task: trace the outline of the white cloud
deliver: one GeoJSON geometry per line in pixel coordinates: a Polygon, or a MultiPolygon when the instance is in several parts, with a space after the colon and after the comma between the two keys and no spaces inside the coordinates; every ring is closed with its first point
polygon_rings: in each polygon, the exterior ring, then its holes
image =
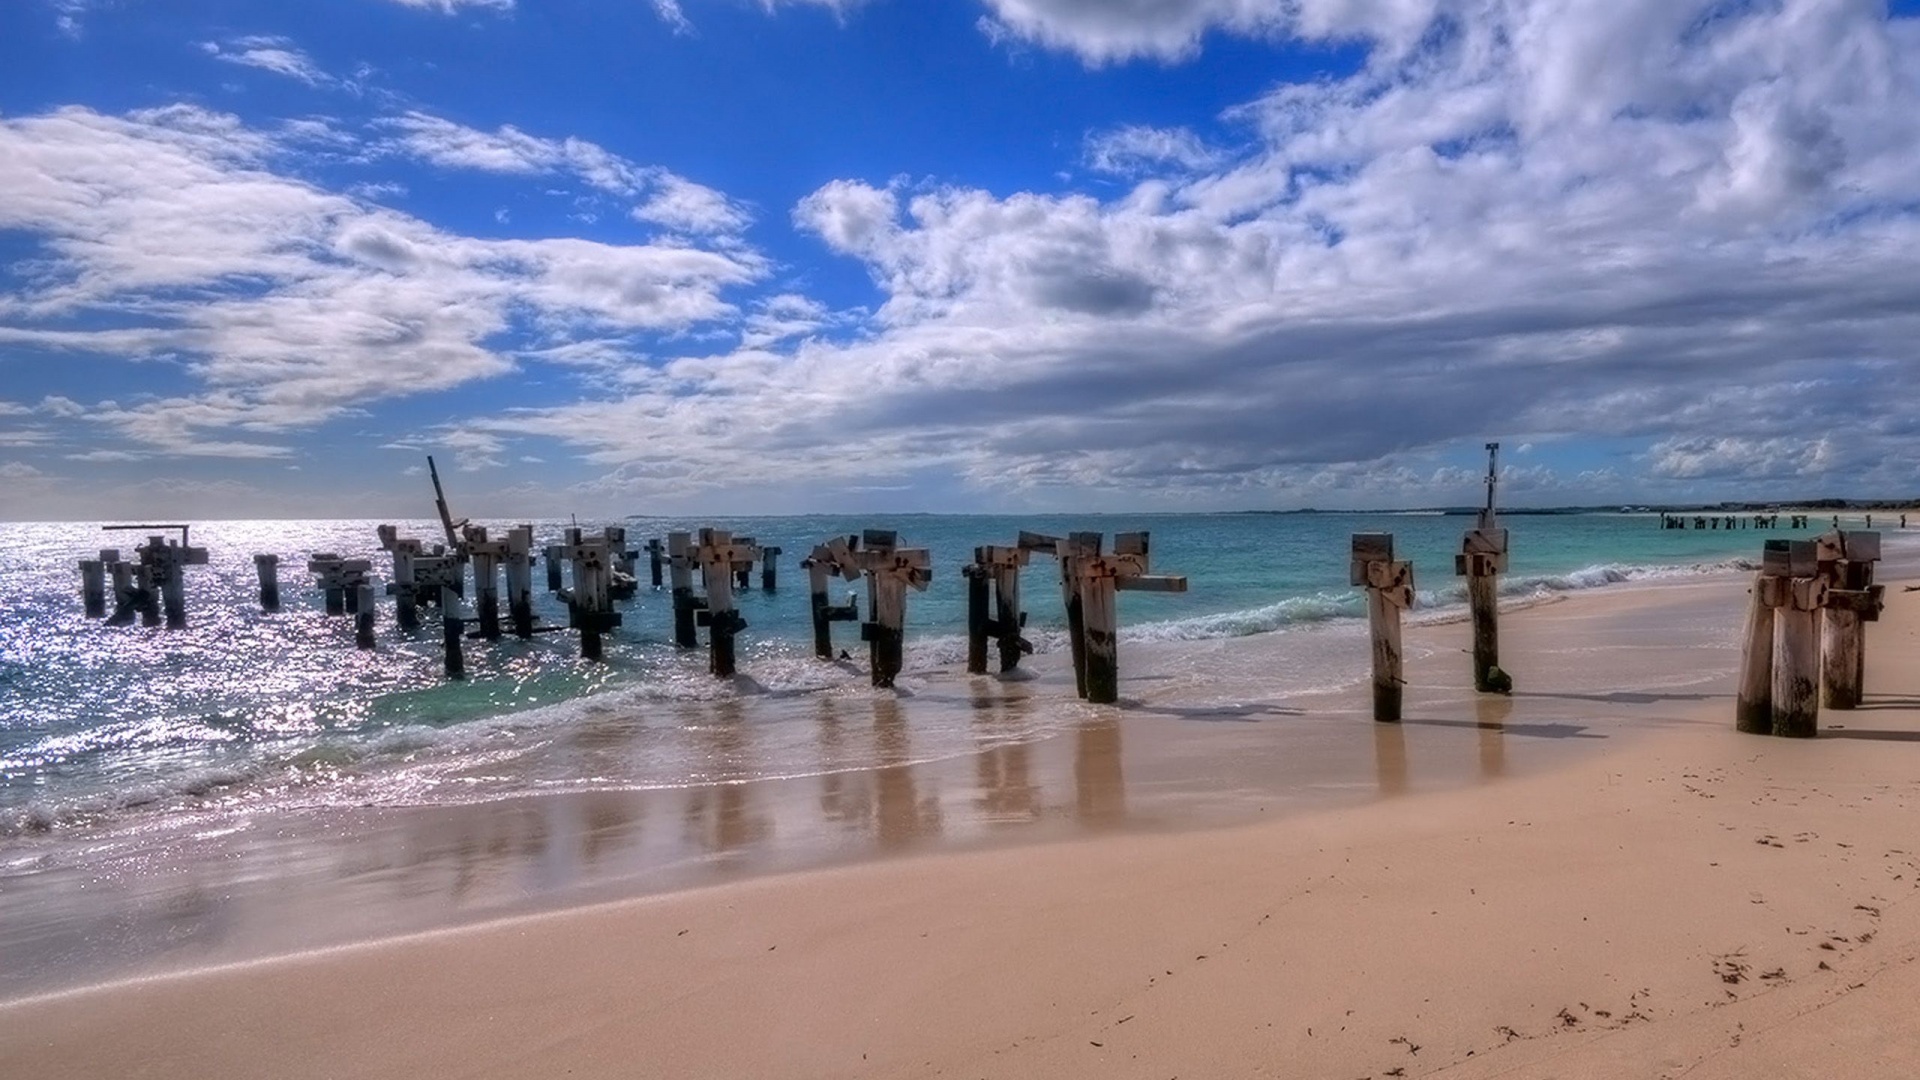
{"type": "Polygon", "coordinates": [[[223,43],[210,41],[202,43],[202,49],[214,58],[230,63],[257,68],[299,80],[310,86],[329,84],[335,81],[318,67],[311,58],[285,37],[267,35],[255,35],[231,39],[223,43]]]}
{"type": "Polygon", "coordinates": [[[693,26],[686,16],[678,0],[651,0],[657,16],[677,34],[689,34],[693,32],[693,26]]]}
{"type": "Polygon", "coordinates": [[[515,0],[392,0],[392,2],[411,8],[432,11],[447,15],[457,14],[463,9],[468,8],[507,11],[514,7],[515,0]]]}
{"type": "MultiPolygon", "coordinates": [[[[552,139],[528,134],[510,125],[488,132],[417,111],[381,122],[384,127],[402,133],[385,148],[449,168],[528,176],[570,175],[604,193],[642,199],[630,212],[634,219],[690,234],[734,234],[744,229],[752,220],[746,208],[722,193],[656,166],[643,166],[590,141],[577,138],[552,139]]],[[[597,218],[583,214],[589,223],[597,218]]]]}
{"type": "MultiPolygon", "coordinates": [[[[1589,5],[1560,0],[1108,4],[993,0],[1003,20],[1027,19],[1092,58],[1183,54],[1205,28],[1366,40],[1371,58],[1349,78],[1280,87],[1231,113],[1252,139],[1188,173],[1148,180],[1118,199],[839,178],[799,201],[793,223],[867,268],[884,299],[867,331],[844,343],[786,330],[770,305],[737,350],[663,357],[623,379],[624,397],[506,413],[483,423],[494,430],[565,439],[611,469],[607,482],[624,490],[684,494],[721,483],[774,485],[800,476],[866,485],[944,477],[1002,496],[1025,490],[1067,498],[1309,500],[1317,490],[1426,490],[1438,473],[1405,465],[1411,454],[1515,431],[1535,441],[1602,435],[1661,444],[1643,462],[1653,483],[1705,483],[1745,459],[1741,484],[1767,476],[1900,488],[1920,466],[1919,426],[1896,405],[1920,394],[1920,368],[1905,360],[1920,320],[1920,38],[1892,27],[1872,4],[1810,0],[1736,9],[1701,1],[1589,5]],[[1863,449],[1849,458],[1818,436],[1845,429],[1863,449]]],[[[1533,465],[1512,473],[1516,485],[1571,484],[1533,465]]],[[[1590,468],[1588,482],[1617,483],[1617,474],[1590,468]]]]}
{"type": "Polygon", "coordinates": [[[1159,128],[1141,125],[1128,125],[1088,137],[1087,160],[1094,169],[1113,174],[1131,176],[1163,171],[1170,167],[1180,171],[1197,171],[1217,165],[1221,153],[1203,143],[1193,132],[1183,128],[1159,128]]]}
{"type": "Polygon", "coordinates": [[[660,173],[654,178],[653,191],[649,198],[631,211],[634,219],[656,224],[681,232],[697,234],[723,234],[740,232],[751,222],[751,217],[741,206],[717,191],[668,173],[660,173]]]}
{"type": "Polygon", "coordinates": [[[566,237],[488,241],[446,232],[414,218],[276,172],[274,138],[223,114],[179,106],[112,117],[79,108],[0,120],[0,224],[37,237],[42,253],[24,287],[0,295],[0,342],[130,357],[175,354],[204,389],[199,393],[95,409],[92,416],[165,453],[245,457],[282,456],[285,444],[259,438],[313,426],[374,400],[443,389],[512,371],[513,361],[494,341],[534,322],[551,338],[602,330],[675,332],[734,313],[721,291],[753,282],[766,272],[763,258],[736,245],[717,252],[686,244],[621,246],[566,237]],[[115,329],[75,330],[72,319],[113,312],[115,329]]]}

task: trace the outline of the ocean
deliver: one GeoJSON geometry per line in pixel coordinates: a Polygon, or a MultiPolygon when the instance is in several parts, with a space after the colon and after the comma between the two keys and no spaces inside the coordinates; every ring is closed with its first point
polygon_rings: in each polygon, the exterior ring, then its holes
{"type": "MultiPolygon", "coordinates": [[[[1642,707],[1631,728],[1690,722],[1684,710],[1725,693],[1742,608],[1727,575],[1755,566],[1764,540],[1794,532],[1662,530],[1650,514],[1513,515],[1505,603],[1516,608],[1613,588],[1626,603],[1557,607],[1501,643],[1519,687],[1512,699],[1475,695],[1454,626],[1413,627],[1406,640],[1410,710],[1405,726],[1366,720],[1367,643],[1361,596],[1346,584],[1350,533],[1388,531],[1416,568],[1416,624],[1460,621],[1465,588],[1450,570],[1469,516],[1319,513],[1044,517],[902,516],[623,521],[630,543],[711,524],[782,548],[779,591],[744,590],[738,676],[713,679],[705,652],[672,645],[670,595],[642,586],[598,662],[581,661],[572,633],[466,644],[466,679],[444,679],[437,617],[403,635],[382,601],[374,650],[357,650],[349,618],[325,615],[305,558],[321,550],[390,567],[371,521],[205,522],[192,527],[210,562],[187,570],[187,628],[114,627],[83,617],[77,562],[109,544],[129,553],[135,534],[101,532],[101,522],[0,525],[0,908],[0,998],[584,903],[915,850],[1055,838],[1093,831],[1224,824],[1548,767],[1625,734],[1617,710],[1642,707]],[[1090,706],[1074,696],[1055,562],[1037,556],[1022,582],[1035,654],[1012,677],[965,675],[963,564],[978,544],[1090,530],[1150,530],[1155,573],[1186,575],[1185,594],[1120,593],[1120,706],[1090,706]],[[932,587],[908,597],[906,667],[894,689],[874,690],[853,623],[833,628],[850,660],[814,659],[803,556],[818,540],[881,527],[932,553],[932,587]],[[253,554],[280,554],[282,611],[259,612],[253,554]]],[[[1889,535],[1889,575],[1911,573],[1919,546],[1889,535]]],[[[536,615],[549,626],[566,618],[536,569],[536,615]]],[[[413,520],[400,533],[431,541],[438,523],[413,520]]],[[[563,522],[537,522],[536,545],[558,540],[563,522]]]]}
{"type": "MultiPolygon", "coordinates": [[[[909,596],[907,668],[900,684],[919,759],[973,751],[965,707],[945,711],[926,685],[964,662],[964,585],[959,570],[975,544],[1011,544],[1019,531],[1150,530],[1155,572],[1187,576],[1185,594],[1121,594],[1122,690],[1129,647],[1294,633],[1315,663],[1270,673],[1276,693],[1331,689],[1363,678],[1364,651],[1341,658],[1312,648],[1316,634],[1358,626],[1364,602],[1346,583],[1348,535],[1361,531],[1394,532],[1401,557],[1414,560],[1423,618],[1458,609],[1465,593],[1451,566],[1467,516],[1311,513],[1064,517],[904,516],[622,521],[634,546],[673,530],[715,525],[783,548],[779,591],[741,593],[740,677],[725,683],[707,675],[705,652],[672,646],[670,596],[642,585],[599,663],[580,661],[572,634],[467,645],[467,679],[443,678],[437,621],[404,636],[383,604],[375,650],[354,649],[351,619],[326,616],[304,562],[316,550],[372,558],[378,577],[389,565],[370,521],[233,521],[196,524],[192,541],[210,551],[209,565],[187,570],[188,628],[110,627],[81,614],[77,561],[110,544],[130,553],[136,534],[102,532],[98,523],[0,525],[0,838],[97,829],[136,819],[230,808],[397,805],[467,802],[536,792],[675,787],[872,768],[874,756],[846,746],[825,754],[812,736],[810,698],[869,694],[863,663],[825,663],[812,658],[806,577],[797,562],[817,541],[874,527],[898,530],[903,545],[929,548],[936,568],[930,589],[909,596]],[[697,724],[676,723],[675,705],[726,701],[755,732],[751,754],[704,737],[697,724]],[[284,610],[270,616],[257,609],[253,554],[280,553],[284,610]],[[580,728],[603,730],[599,742],[559,737],[580,728]]],[[[1647,515],[1511,515],[1512,561],[1502,592],[1515,599],[1751,566],[1771,532],[1663,530],[1647,515]]],[[[1064,619],[1052,560],[1038,557],[1023,579],[1030,637],[1043,654],[1062,647],[1064,619]]],[[[1058,712],[1035,711],[1031,727],[1001,737],[1036,740],[1075,720],[1070,691],[1058,712]]],[[[535,571],[537,617],[564,625],[564,609],[535,571]]],[[[862,657],[855,624],[836,624],[836,640],[862,657]]],[[[438,523],[411,521],[400,532],[432,541],[438,523]]],[[[557,539],[562,522],[537,522],[536,546],[557,539]]],[[[836,602],[857,583],[835,582],[836,602]]]]}

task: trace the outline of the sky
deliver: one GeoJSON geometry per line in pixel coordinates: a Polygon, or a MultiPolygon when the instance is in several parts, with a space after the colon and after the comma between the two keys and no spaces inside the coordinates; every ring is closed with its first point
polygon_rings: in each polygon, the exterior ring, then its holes
{"type": "Polygon", "coordinates": [[[479,517],[1380,508],[1478,502],[1487,441],[1502,442],[1503,502],[1531,506],[1920,495],[1920,0],[767,0],[8,0],[0,5],[0,519],[426,516],[425,456],[437,460],[457,513],[479,517]]]}

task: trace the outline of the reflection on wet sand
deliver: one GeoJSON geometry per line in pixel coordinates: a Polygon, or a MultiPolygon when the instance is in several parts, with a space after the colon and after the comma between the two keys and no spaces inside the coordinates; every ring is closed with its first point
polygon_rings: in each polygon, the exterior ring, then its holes
{"type": "Polygon", "coordinates": [[[976,807],[985,822],[995,825],[1018,825],[1036,820],[1040,815],[1039,789],[1031,779],[1030,746],[1023,742],[1006,742],[1024,729],[1032,700],[1023,690],[1004,694],[994,692],[995,684],[984,678],[975,678],[972,688],[976,735],[981,748],[976,758],[976,807]]]}
{"type": "Polygon", "coordinates": [[[1482,779],[1492,779],[1502,776],[1506,772],[1505,751],[1505,724],[1513,708],[1512,698],[1502,695],[1481,695],[1476,702],[1476,716],[1479,726],[1479,754],[1482,779]]]}
{"type": "Polygon", "coordinates": [[[883,696],[873,700],[874,728],[881,766],[871,775],[878,794],[877,838],[882,849],[897,849],[924,838],[937,837],[941,830],[941,813],[937,794],[921,798],[916,795],[914,772],[910,757],[909,736],[900,701],[896,698],[883,696]]]}
{"type": "MultiPolygon", "coordinates": [[[[682,813],[683,836],[691,843],[712,854],[730,855],[773,836],[773,820],[754,806],[758,785],[747,783],[728,783],[690,789],[682,813]]],[[[725,699],[713,704],[711,720],[701,727],[708,758],[742,771],[751,760],[752,748],[739,699],[725,699]]]]}
{"type": "Polygon", "coordinates": [[[1120,722],[1116,714],[1099,719],[1085,722],[1075,731],[1074,775],[1076,794],[1076,817],[1081,824],[1091,828],[1113,828],[1126,821],[1126,797],[1123,767],[1120,722]]]}
{"type": "Polygon", "coordinates": [[[1398,723],[1384,723],[1374,722],[1373,726],[1376,772],[1379,793],[1383,795],[1397,795],[1405,793],[1408,787],[1408,768],[1404,726],[1398,723]]]}

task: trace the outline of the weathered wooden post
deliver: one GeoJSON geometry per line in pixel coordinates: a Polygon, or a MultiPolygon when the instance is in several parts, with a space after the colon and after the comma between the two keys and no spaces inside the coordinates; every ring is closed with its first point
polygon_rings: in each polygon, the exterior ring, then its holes
{"type": "Polygon", "coordinates": [[[667,546],[671,576],[675,642],[681,648],[697,648],[696,613],[704,607],[704,602],[694,596],[692,581],[691,534],[684,532],[668,533],[667,546]]]}
{"type": "Polygon", "coordinates": [[[207,549],[169,542],[164,536],[152,535],[145,546],[138,549],[143,564],[148,570],[150,581],[157,585],[164,605],[166,626],[171,630],[187,626],[184,589],[184,568],[189,565],[205,565],[209,559],[207,549]]]}
{"type": "Polygon", "coordinates": [[[1063,541],[1059,541],[1054,545],[1062,576],[1062,590],[1068,626],[1069,651],[1075,676],[1076,694],[1083,699],[1088,696],[1087,661],[1084,598],[1081,593],[1082,580],[1078,567],[1079,559],[1096,557],[1100,554],[1104,543],[1104,534],[1096,532],[1073,532],[1063,541]]]}
{"type": "Polygon", "coordinates": [[[323,610],[326,615],[335,616],[345,614],[344,588],[338,582],[338,566],[343,560],[335,553],[314,553],[309,559],[308,572],[317,576],[316,585],[323,591],[323,610]]]}
{"type": "Polygon", "coordinates": [[[1116,533],[1113,555],[1082,555],[1075,558],[1075,572],[1080,582],[1077,591],[1084,609],[1085,699],[1094,704],[1111,704],[1118,701],[1117,640],[1117,590],[1184,592],[1188,583],[1183,576],[1151,575],[1149,533],[1116,533]]]}
{"type": "Polygon", "coordinates": [[[749,538],[736,540],[725,530],[702,528],[699,533],[698,542],[689,554],[701,567],[706,589],[706,609],[698,613],[697,623],[709,627],[710,672],[717,677],[731,677],[736,671],[736,635],[748,625],[736,610],[733,597],[735,569],[743,559],[750,560],[754,549],[749,538]]]}
{"type": "Polygon", "coordinates": [[[649,556],[651,586],[656,590],[662,587],[663,581],[663,560],[664,550],[661,540],[657,537],[648,539],[645,548],[649,556]]]}
{"type": "Polygon", "coordinates": [[[1475,688],[1481,692],[1511,693],[1512,680],[1498,665],[1498,576],[1508,568],[1508,531],[1498,526],[1496,518],[1497,458],[1499,442],[1485,444],[1489,454],[1486,502],[1475,527],[1465,535],[1462,552],[1455,559],[1456,574],[1467,578],[1473,642],[1473,665],[1475,688]]]}
{"type": "Polygon", "coordinates": [[[279,555],[270,553],[262,553],[254,556],[258,581],[258,599],[263,612],[270,613],[278,612],[280,608],[278,573],[279,555]]]}
{"type": "Polygon", "coordinates": [[[106,614],[106,551],[101,551],[102,558],[81,560],[79,564],[82,582],[83,611],[86,618],[104,618],[106,614]]]}
{"type": "Polygon", "coordinates": [[[602,528],[609,559],[609,596],[614,599],[631,599],[637,591],[638,585],[634,572],[638,553],[627,546],[626,528],[618,526],[609,526],[602,528]]]}
{"type": "Polygon", "coordinates": [[[761,587],[763,592],[777,592],[777,577],[776,560],[783,550],[780,546],[761,546],[759,550],[761,561],[761,587]]]}
{"type": "Polygon", "coordinates": [[[1015,669],[1021,657],[1032,652],[1032,644],[1021,635],[1026,618],[1020,608],[1020,569],[1029,563],[1032,551],[1054,552],[1060,539],[1022,532],[1016,546],[1007,547],[992,545],[975,547],[974,562],[965,569],[969,579],[969,672],[985,673],[988,642],[996,643],[1001,674],[1015,669]]]}
{"type": "Polygon", "coordinates": [[[356,634],[356,647],[365,650],[373,649],[376,643],[375,630],[376,607],[373,588],[371,584],[363,580],[356,588],[357,602],[355,610],[356,634]]]}
{"type": "Polygon", "coordinates": [[[474,599],[482,638],[489,641],[499,640],[501,634],[499,604],[499,566],[512,554],[507,540],[490,540],[486,527],[468,525],[463,531],[461,554],[471,565],[475,584],[474,599]]]}
{"type": "Polygon", "coordinates": [[[925,549],[902,549],[897,546],[897,534],[887,530],[865,530],[862,536],[862,549],[856,555],[868,583],[870,621],[862,625],[862,638],[870,644],[870,672],[873,685],[882,688],[892,687],[904,664],[904,626],[907,588],[925,591],[931,578],[931,557],[925,549]]]}
{"type": "Polygon", "coordinates": [[[416,539],[400,538],[395,525],[383,524],[375,528],[380,544],[392,556],[392,575],[384,591],[395,598],[396,608],[395,619],[397,627],[405,633],[419,629],[418,613],[419,593],[413,562],[424,554],[424,544],[416,539]]]}
{"type": "Polygon", "coordinates": [[[1371,643],[1374,719],[1379,722],[1401,721],[1403,692],[1402,613],[1414,605],[1413,564],[1395,560],[1392,533],[1357,533],[1352,535],[1350,584],[1367,589],[1371,643]]]}
{"type": "MultiPolygon", "coordinates": [[[[734,538],[734,543],[745,550],[725,569],[732,575],[733,589],[743,592],[750,588],[752,567],[757,549],[756,537],[748,536],[734,538]]],[[[708,590],[711,594],[711,582],[707,581],[708,590]]],[[[708,572],[703,568],[703,582],[708,572]]]]}
{"type": "Polygon", "coordinates": [[[133,569],[130,563],[119,556],[116,549],[111,560],[106,559],[107,551],[101,552],[112,586],[114,601],[114,610],[107,620],[107,626],[130,626],[139,613],[140,601],[133,578],[133,569]]]}
{"type": "Polygon", "coordinates": [[[851,581],[860,577],[861,571],[855,555],[859,541],[858,537],[837,537],[817,546],[800,565],[808,572],[815,653],[817,658],[831,660],[835,658],[831,635],[831,623],[838,621],[854,621],[858,619],[858,609],[850,595],[848,604],[840,606],[831,605],[828,594],[830,579],[835,576],[851,581]]]}
{"type": "MultiPolygon", "coordinates": [[[[1774,567],[1769,560],[1755,576],[1751,587],[1743,641],[1743,650],[1736,701],[1736,729],[1742,733],[1771,735],[1773,729],[1772,672],[1775,626],[1774,612],[1784,601],[1788,579],[1773,572],[1774,567]]],[[[1768,541],[1765,550],[1770,552],[1775,541],[1768,541]]]]}
{"type": "Polygon", "coordinates": [[[562,552],[572,566],[572,589],[560,592],[570,610],[570,626],[581,631],[581,657],[598,661],[602,656],[602,634],[621,624],[621,616],[612,610],[609,589],[613,567],[613,557],[605,537],[584,538],[579,529],[568,529],[567,533],[570,544],[562,552]]]}
{"type": "Polygon", "coordinates": [[[448,679],[463,679],[465,675],[463,649],[463,641],[465,634],[465,622],[461,596],[450,586],[442,586],[439,597],[443,627],[444,673],[448,679]]]}
{"type": "Polygon", "coordinates": [[[372,567],[371,561],[362,559],[343,559],[331,553],[315,554],[309,561],[308,570],[316,576],[318,587],[324,592],[326,613],[330,616],[347,614],[350,610],[357,614],[360,598],[358,588],[365,580],[372,567]],[[348,597],[351,593],[354,602],[349,606],[348,597]]]}
{"type": "Polygon", "coordinates": [[[532,525],[524,524],[508,531],[506,543],[505,575],[510,617],[516,637],[524,640],[533,637],[534,623],[531,594],[532,570],[532,525]]]}
{"type": "Polygon", "coordinates": [[[1819,610],[1824,604],[1827,582],[1818,575],[1815,543],[1808,541],[1768,542],[1762,566],[1772,577],[1784,579],[1779,608],[1775,610],[1775,632],[1772,679],[1773,733],[1778,736],[1813,737],[1818,731],[1819,641],[1819,610]]]}
{"type": "Polygon", "coordinates": [[[133,566],[134,584],[132,595],[143,626],[154,627],[162,624],[158,589],[154,580],[151,567],[143,560],[133,566]]]}
{"type": "Polygon", "coordinates": [[[984,547],[975,547],[973,562],[961,568],[967,591],[967,652],[966,669],[969,674],[985,674],[987,669],[988,638],[991,619],[991,580],[984,547]]]}
{"type": "Polygon", "coordinates": [[[1877,532],[1837,531],[1816,539],[1816,554],[1821,573],[1829,586],[1824,607],[1822,645],[1823,707],[1844,710],[1857,708],[1863,694],[1865,623],[1878,620],[1884,589],[1872,583],[1874,564],[1880,557],[1880,536],[1877,532]]]}

